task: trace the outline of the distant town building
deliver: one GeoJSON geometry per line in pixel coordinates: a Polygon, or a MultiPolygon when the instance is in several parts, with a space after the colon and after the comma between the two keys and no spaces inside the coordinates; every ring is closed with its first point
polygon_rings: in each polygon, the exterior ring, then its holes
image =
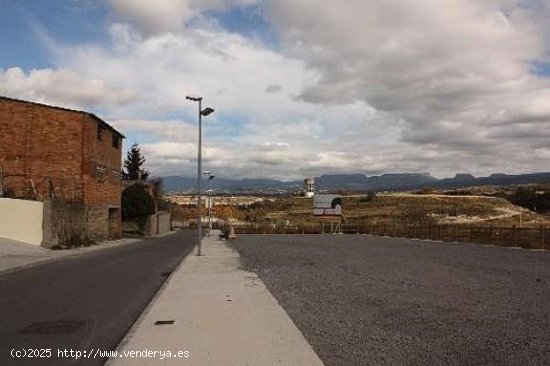
{"type": "Polygon", "coordinates": [[[47,201],[51,200],[78,203],[85,207],[86,227],[91,240],[101,240],[117,238],[121,236],[121,150],[123,135],[100,118],[91,113],[9,98],[0,96],[0,190],[4,197],[31,199],[39,201],[47,201]]]}
{"type": "MultiPolygon", "coordinates": [[[[273,199],[251,196],[217,196],[217,197],[212,197],[214,202],[214,198],[215,198],[215,206],[234,206],[247,207],[252,205],[256,203],[260,203],[266,201],[274,202],[273,199]]],[[[175,204],[186,206],[196,206],[197,200],[196,196],[192,195],[178,194],[167,194],[164,198],[169,202],[175,204]]],[[[207,207],[207,197],[201,197],[201,207],[207,207]]]]}
{"type": "Polygon", "coordinates": [[[315,193],[314,192],[314,187],[315,181],[313,177],[309,177],[305,179],[304,178],[305,190],[305,196],[308,197],[313,197],[315,193]]]}

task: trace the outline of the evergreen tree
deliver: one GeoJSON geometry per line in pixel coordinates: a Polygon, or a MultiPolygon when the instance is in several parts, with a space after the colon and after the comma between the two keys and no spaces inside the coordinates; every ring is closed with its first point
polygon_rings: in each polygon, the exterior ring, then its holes
{"type": "Polygon", "coordinates": [[[125,170],[123,173],[123,178],[127,180],[147,180],[149,173],[148,171],[142,168],[145,161],[145,159],[141,154],[139,145],[135,142],[128,151],[124,163],[125,170]]]}

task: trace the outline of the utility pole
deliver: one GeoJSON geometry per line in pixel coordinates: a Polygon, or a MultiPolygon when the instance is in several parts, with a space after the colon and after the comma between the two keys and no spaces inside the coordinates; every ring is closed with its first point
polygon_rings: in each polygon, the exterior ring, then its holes
{"type": "Polygon", "coordinates": [[[201,228],[202,224],[201,211],[201,185],[202,157],[202,116],[206,116],[210,114],[215,111],[213,109],[208,107],[203,110],[202,107],[202,97],[198,96],[187,96],[186,99],[193,101],[198,102],[198,122],[199,126],[198,141],[198,152],[197,175],[197,207],[198,211],[197,216],[197,228],[198,237],[197,256],[202,256],[201,247],[202,235],[201,228]]]}

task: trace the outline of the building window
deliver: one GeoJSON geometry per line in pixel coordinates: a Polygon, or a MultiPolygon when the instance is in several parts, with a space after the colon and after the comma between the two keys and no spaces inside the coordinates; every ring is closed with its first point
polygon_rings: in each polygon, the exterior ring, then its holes
{"type": "Polygon", "coordinates": [[[120,137],[113,133],[112,138],[112,145],[113,147],[118,149],[120,146],[120,137]]]}
{"type": "Polygon", "coordinates": [[[99,123],[98,122],[97,136],[98,140],[103,140],[103,135],[104,137],[105,133],[106,128],[102,125],[99,123]]]}
{"type": "Polygon", "coordinates": [[[105,177],[105,175],[106,167],[98,165],[96,167],[96,180],[99,182],[103,182],[105,177]]]}
{"type": "Polygon", "coordinates": [[[116,170],[117,169],[112,169],[113,184],[114,183],[119,183],[120,181],[120,171],[116,170]]]}

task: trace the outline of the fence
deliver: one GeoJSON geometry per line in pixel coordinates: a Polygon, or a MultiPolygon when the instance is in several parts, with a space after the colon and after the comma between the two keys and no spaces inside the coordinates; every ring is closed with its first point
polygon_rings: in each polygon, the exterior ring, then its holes
{"type": "Polygon", "coordinates": [[[75,202],[79,202],[83,200],[84,194],[81,179],[77,177],[61,177],[54,178],[47,176],[32,176],[28,174],[8,174],[0,168],[0,197],[16,198],[20,199],[44,201],[50,199],[61,199],[65,201],[75,202]]]}
{"type": "MultiPolygon", "coordinates": [[[[405,225],[393,224],[371,225],[360,225],[342,224],[338,231],[345,234],[366,234],[378,236],[388,236],[458,242],[468,242],[502,246],[509,246],[536,249],[550,249],[550,228],[541,226],[536,228],[530,227],[519,227],[515,226],[509,227],[445,224],[438,225],[414,224],[405,225]]],[[[263,225],[255,224],[234,226],[235,234],[319,234],[331,232],[329,227],[320,223],[297,225],[263,225]]]]}

